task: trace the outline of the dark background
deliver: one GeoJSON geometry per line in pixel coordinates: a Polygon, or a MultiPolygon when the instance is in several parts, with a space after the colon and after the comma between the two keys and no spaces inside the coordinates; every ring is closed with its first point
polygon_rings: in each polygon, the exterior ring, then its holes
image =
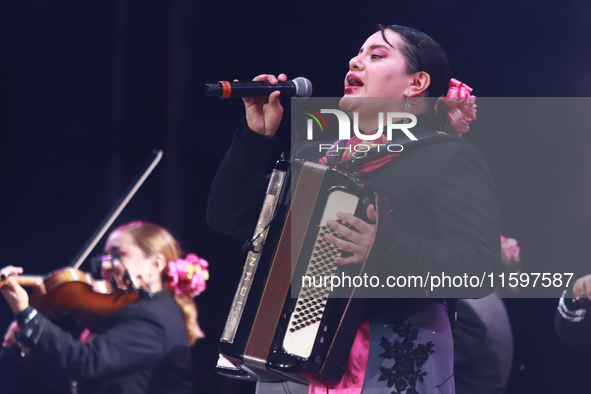
{"type": "MultiPolygon", "coordinates": [[[[1,204],[0,248],[3,265],[22,265],[27,273],[41,274],[68,265],[145,163],[153,148],[164,148],[164,160],[115,223],[138,219],[153,221],[170,229],[188,252],[195,252],[209,261],[211,277],[207,291],[197,298],[201,325],[208,336],[194,347],[198,393],[254,392],[253,386],[217,376],[213,370],[217,357],[216,347],[242,266],[241,241],[215,233],[205,223],[205,206],[211,182],[243,111],[241,102],[204,98],[203,84],[236,78],[247,81],[259,73],[286,73],[288,77],[305,76],[314,83],[314,96],[341,96],[349,61],[378,23],[408,25],[428,33],[446,49],[452,68],[452,75],[472,86],[479,97],[582,97],[591,94],[591,3],[572,0],[556,1],[437,2],[433,1],[295,2],[108,0],[86,2],[27,0],[0,3],[0,66],[1,204]]],[[[588,130],[544,126],[548,113],[541,110],[535,127],[520,129],[509,123],[494,131],[479,134],[476,122],[467,136],[485,155],[502,197],[503,234],[518,239],[527,271],[539,266],[560,268],[564,261],[589,261],[591,174],[587,151],[591,148],[588,130]]],[[[552,327],[556,299],[507,300],[515,338],[515,357],[508,393],[585,391],[590,354],[564,347],[556,338],[552,327]]],[[[16,376],[20,392],[42,391],[35,380],[5,358],[0,359],[0,377],[16,376]]],[[[12,320],[4,301],[0,306],[0,331],[12,320]]],[[[278,143],[277,151],[289,148],[287,139],[278,143]]]]}

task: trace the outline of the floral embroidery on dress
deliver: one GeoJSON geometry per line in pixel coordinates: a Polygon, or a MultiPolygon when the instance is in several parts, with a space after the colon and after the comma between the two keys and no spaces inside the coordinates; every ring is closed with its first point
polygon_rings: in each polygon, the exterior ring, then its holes
{"type": "Polygon", "coordinates": [[[393,324],[392,330],[403,340],[398,339],[391,343],[386,337],[382,337],[380,345],[386,351],[378,356],[388,359],[394,359],[394,365],[390,368],[380,367],[382,374],[378,380],[381,381],[386,381],[389,388],[395,387],[391,394],[419,394],[416,388],[416,384],[417,380],[423,381],[427,372],[424,372],[420,369],[428,359],[430,355],[436,352],[433,350],[434,344],[430,341],[425,344],[419,344],[415,346],[414,341],[418,338],[419,329],[412,328],[410,324],[406,324],[401,321],[393,324]]]}

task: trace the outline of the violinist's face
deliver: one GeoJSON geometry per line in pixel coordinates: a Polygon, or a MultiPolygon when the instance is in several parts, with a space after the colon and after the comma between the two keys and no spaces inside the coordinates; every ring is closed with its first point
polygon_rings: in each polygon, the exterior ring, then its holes
{"type": "Polygon", "coordinates": [[[120,256],[121,265],[113,265],[112,260],[103,261],[102,270],[103,279],[110,280],[114,277],[122,277],[126,268],[136,286],[141,287],[145,285],[151,284],[154,292],[161,290],[161,286],[160,273],[164,267],[163,256],[159,255],[146,256],[136,243],[132,235],[125,231],[115,231],[109,238],[104,251],[108,254],[116,254],[120,256]]]}

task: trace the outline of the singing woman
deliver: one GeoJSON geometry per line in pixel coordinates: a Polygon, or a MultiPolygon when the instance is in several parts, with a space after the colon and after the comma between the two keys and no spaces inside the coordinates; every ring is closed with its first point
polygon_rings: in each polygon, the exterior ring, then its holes
{"type": "MultiPolygon", "coordinates": [[[[405,112],[415,115],[420,120],[415,130],[434,134],[398,155],[390,155],[349,170],[376,186],[391,201],[394,232],[382,261],[383,275],[407,275],[419,272],[450,270],[458,273],[495,272],[500,266],[500,223],[497,191],[483,157],[475,147],[461,138],[475,117],[474,99],[468,86],[450,78],[448,60],[442,48],[426,34],[411,28],[394,25],[381,27],[368,38],[351,60],[344,81],[344,94],[340,106],[344,112],[358,112],[360,129],[373,134],[378,127],[377,112],[405,112]],[[390,98],[384,108],[374,108],[368,98],[390,98]],[[429,97],[442,98],[436,111],[429,97]]],[[[453,393],[453,344],[446,301],[432,299],[369,299],[347,363],[345,375],[337,387],[329,389],[320,383],[311,382],[308,386],[291,382],[259,383],[257,393],[345,393],[350,394],[365,393],[453,393]]],[[[265,98],[245,98],[246,117],[235,134],[230,148],[219,168],[211,190],[208,209],[208,221],[218,231],[248,239],[252,234],[265,191],[264,168],[283,114],[278,91],[265,98]]],[[[366,222],[347,214],[342,219],[355,227],[357,231],[331,221],[327,224],[347,239],[324,236],[351,256],[335,260],[340,264],[353,264],[364,260],[376,228],[374,207],[370,206],[367,213],[370,220],[366,222]]],[[[274,84],[287,80],[285,75],[262,74],[253,79],[274,84]]],[[[310,154],[305,159],[324,161],[321,156],[310,154]]],[[[364,142],[353,137],[348,145],[364,142]]]]}
{"type": "Polygon", "coordinates": [[[76,382],[80,393],[191,393],[192,379],[190,346],[203,335],[197,321],[197,310],[192,298],[205,289],[205,281],[208,277],[207,262],[193,254],[181,260],[179,245],[175,238],[165,229],[151,223],[136,221],[121,226],[111,233],[106,244],[102,267],[102,278],[109,280],[115,277],[122,277],[126,269],[137,288],[144,288],[143,299],[118,312],[104,322],[92,340],[82,341],[74,338],[54,324],[30,305],[27,293],[10,275],[22,274],[23,268],[9,266],[0,270],[0,274],[9,278],[1,290],[17,320],[6,333],[3,346],[7,347],[19,345],[29,348],[35,368],[54,368],[76,382]]]}

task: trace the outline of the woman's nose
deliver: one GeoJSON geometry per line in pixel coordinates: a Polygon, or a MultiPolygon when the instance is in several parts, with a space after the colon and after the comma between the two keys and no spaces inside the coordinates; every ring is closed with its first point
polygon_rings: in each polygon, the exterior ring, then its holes
{"type": "Polygon", "coordinates": [[[363,65],[363,64],[360,59],[359,56],[355,56],[349,61],[349,65],[350,71],[353,71],[362,69],[363,65]]]}

